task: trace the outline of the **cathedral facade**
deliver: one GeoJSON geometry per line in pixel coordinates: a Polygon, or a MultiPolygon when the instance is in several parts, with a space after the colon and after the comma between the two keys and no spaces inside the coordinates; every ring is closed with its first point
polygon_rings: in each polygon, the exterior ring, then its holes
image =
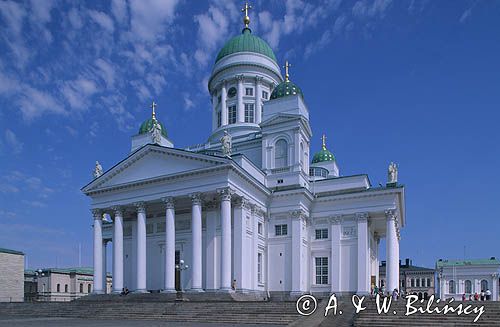
{"type": "Polygon", "coordinates": [[[130,154],[105,172],[97,163],[94,179],[81,190],[92,200],[94,244],[94,293],[105,293],[106,253],[112,256],[113,292],[121,292],[123,286],[135,292],[160,291],[270,293],[296,295],[307,293],[367,294],[378,281],[380,239],[386,238],[387,291],[398,288],[400,228],[405,224],[404,187],[397,183],[397,167],[391,164],[387,186],[372,187],[366,174],[342,176],[332,153],[327,148],[324,136],[320,152],[310,155],[311,134],[310,113],[301,89],[290,80],[287,62],[284,77],[275,55],[267,43],[252,33],[246,14],[243,32],[228,41],[218,53],[208,85],[213,109],[211,132],[206,142],[183,149],[175,147],[164,126],[156,115],[154,102],[152,117],[141,125],[138,134],[132,137],[130,154]]]}

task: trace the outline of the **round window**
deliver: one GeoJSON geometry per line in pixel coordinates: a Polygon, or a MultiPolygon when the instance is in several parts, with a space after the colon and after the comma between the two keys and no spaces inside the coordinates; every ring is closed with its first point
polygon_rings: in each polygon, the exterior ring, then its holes
{"type": "Polygon", "coordinates": [[[236,88],[235,87],[231,87],[228,91],[228,97],[231,98],[235,96],[237,92],[236,88]]]}

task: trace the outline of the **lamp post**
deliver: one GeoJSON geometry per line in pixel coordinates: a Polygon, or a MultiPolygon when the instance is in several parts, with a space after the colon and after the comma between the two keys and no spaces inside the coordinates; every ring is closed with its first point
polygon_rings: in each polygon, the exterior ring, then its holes
{"type": "MultiPolygon", "coordinates": [[[[39,270],[35,271],[35,275],[37,284],[37,288],[36,293],[38,293],[38,285],[39,279],[40,277],[44,277],[45,275],[41,269],[37,269],[39,270]]],[[[42,283],[42,296],[44,302],[45,300],[45,284],[42,283]]]]}
{"type": "Polygon", "coordinates": [[[179,264],[175,266],[175,269],[179,271],[180,273],[180,281],[181,293],[185,292],[184,291],[183,286],[182,280],[183,282],[182,275],[182,271],[186,270],[190,267],[186,264],[185,264],[184,260],[181,259],[179,262],[179,264]]]}

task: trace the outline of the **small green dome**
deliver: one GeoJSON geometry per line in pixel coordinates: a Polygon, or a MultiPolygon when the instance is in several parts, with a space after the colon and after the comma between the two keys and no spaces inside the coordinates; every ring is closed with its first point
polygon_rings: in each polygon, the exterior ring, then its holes
{"type": "Polygon", "coordinates": [[[239,35],[229,40],[223,47],[218,54],[215,62],[217,62],[224,57],[235,53],[242,52],[251,52],[258,53],[264,55],[268,57],[272,60],[277,63],[276,57],[269,45],[265,41],[260,38],[256,36],[252,35],[250,28],[244,28],[241,35],[239,35]]]}
{"type": "Polygon", "coordinates": [[[334,156],[326,147],[326,137],[323,133],[322,140],[322,149],[313,156],[312,163],[317,163],[329,161],[335,161],[335,157],[334,156]]]}
{"type": "Polygon", "coordinates": [[[288,80],[286,80],[282,82],[277,86],[275,88],[271,94],[270,99],[272,99],[281,98],[286,96],[299,94],[302,98],[304,97],[302,91],[297,85],[292,82],[288,80]]]}
{"type": "MultiPolygon", "coordinates": [[[[143,134],[147,133],[152,129],[154,122],[153,122],[153,118],[150,118],[142,123],[139,130],[139,134],[143,134]]],[[[167,138],[167,131],[163,124],[159,121],[156,119],[154,119],[160,126],[161,128],[161,134],[165,137],[167,138]]]]}

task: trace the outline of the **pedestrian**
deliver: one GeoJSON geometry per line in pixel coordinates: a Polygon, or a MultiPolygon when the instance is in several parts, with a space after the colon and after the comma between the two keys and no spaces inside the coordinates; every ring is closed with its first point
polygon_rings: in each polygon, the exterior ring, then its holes
{"type": "Polygon", "coordinates": [[[475,302],[476,301],[480,300],[479,299],[479,295],[476,291],[474,297],[475,302]]]}
{"type": "Polygon", "coordinates": [[[375,296],[379,293],[379,289],[377,285],[376,284],[373,291],[373,295],[375,296]]]}
{"type": "Polygon", "coordinates": [[[394,289],[392,295],[392,300],[397,300],[398,298],[398,290],[396,289],[394,289]]]}
{"type": "Polygon", "coordinates": [[[485,299],[485,291],[483,290],[481,290],[480,297],[481,301],[484,301],[485,299]]]}
{"type": "Polygon", "coordinates": [[[486,299],[488,302],[491,298],[491,294],[492,294],[490,290],[488,289],[487,288],[485,295],[486,295],[486,299]]]}
{"type": "Polygon", "coordinates": [[[232,290],[236,290],[236,284],[237,286],[236,281],[236,280],[235,278],[232,282],[231,286],[232,290]]]}
{"type": "Polygon", "coordinates": [[[466,295],[464,292],[462,296],[462,301],[466,301],[466,295]]]}

